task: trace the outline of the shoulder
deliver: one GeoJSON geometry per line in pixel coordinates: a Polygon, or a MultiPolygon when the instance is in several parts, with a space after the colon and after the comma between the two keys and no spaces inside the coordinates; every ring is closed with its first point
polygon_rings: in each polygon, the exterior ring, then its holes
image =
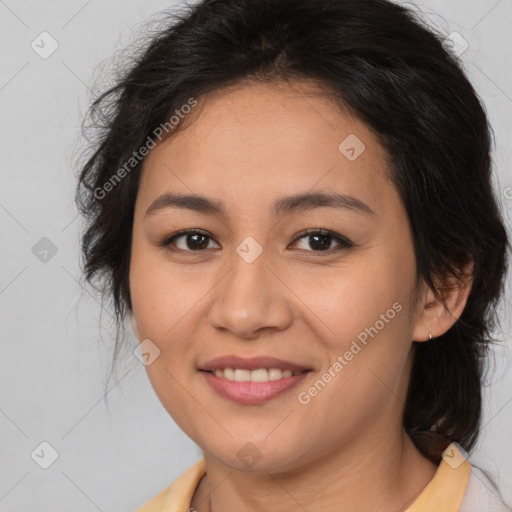
{"type": "Polygon", "coordinates": [[[511,512],[512,510],[505,505],[498,491],[484,473],[478,467],[472,466],[471,472],[466,492],[462,503],[459,512],[511,512]]]}

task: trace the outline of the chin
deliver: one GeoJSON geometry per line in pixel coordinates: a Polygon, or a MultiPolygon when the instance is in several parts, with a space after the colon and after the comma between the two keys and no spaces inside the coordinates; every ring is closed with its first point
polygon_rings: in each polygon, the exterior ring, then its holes
{"type": "Polygon", "coordinates": [[[287,471],[294,469],[300,464],[296,447],[301,446],[301,442],[290,443],[290,446],[283,446],[281,440],[270,441],[263,436],[261,440],[252,436],[253,441],[239,440],[230,441],[229,446],[220,448],[215,446],[212,450],[206,449],[205,451],[217,459],[226,466],[236,471],[277,473],[287,471]]]}

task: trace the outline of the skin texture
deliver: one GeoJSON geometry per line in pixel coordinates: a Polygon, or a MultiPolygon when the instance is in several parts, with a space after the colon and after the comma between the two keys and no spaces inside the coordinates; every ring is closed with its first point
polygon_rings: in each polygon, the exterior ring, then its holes
{"type": "Polygon", "coordinates": [[[264,84],[246,83],[199,98],[190,125],[153,149],[145,159],[135,210],[129,280],[133,307],[133,329],[139,341],[149,338],[160,350],[160,356],[146,368],[155,392],[173,419],[203,450],[207,469],[191,504],[198,512],[231,510],[250,511],[285,511],[302,506],[309,511],[403,511],[432,479],[437,468],[417,451],[401,424],[413,353],[412,340],[424,341],[446,332],[462,312],[471,286],[452,288],[446,298],[451,314],[446,311],[423,282],[416,282],[412,235],[403,203],[385,174],[389,171],[385,152],[374,135],[362,122],[342,111],[309,82],[264,84]],[[310,367],[314,370],[295,388],[261,405],[241,405],[216,395],[198,370],[202,363],[222,355],[256,356],[268,355],[310,367]],[[323,191],[352,195],[372,207],[373,216],[347,209],[321,207],[276,217],[270,207],[276,199],[292,194],[323,191]],[[364,329],[374,325],[395,302],[403,307],[308,404],[300,404],[297,395],[318,380],[364,329]],[[146,217],[145,211],[158,196],[167,191],[203,195],[224,203],[227,216],[168,207],[146,217]],[[297,234],[307,228],[322,228],[346,237],[358,246],[334,251],[339,245],[333,238],[329,250],[323,252],[308,235],[298,239],[297,234]],[[194,228],[209,233],[201,252],[190,249],[185,235],[166,249],[158,243],[178,230],[194,228]],[[254,238],[264,251],[253,263],[247,263],[235,250],[248,235],[254,238]],[[337,147],[351,133],[365,143],[365,150],[352,162],[337,147]],[[251,441],[262,458],[249,468],[236,454],[251,441]]]}

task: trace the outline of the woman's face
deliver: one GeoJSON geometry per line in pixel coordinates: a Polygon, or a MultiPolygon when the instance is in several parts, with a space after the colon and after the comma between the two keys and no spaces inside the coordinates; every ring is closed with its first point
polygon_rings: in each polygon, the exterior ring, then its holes
{"type": "Polygon", "coordinates": [[[388,167],[384,150],[365,124],[340,112],[330,100],[314,93],[314,86],[300,83],[294,85],[258,84],[218,91],[197,103],[192,124],[150,151],[145,160],[136,203],[129,279],[135,329],[148,357],[146,369],[157,396],[178,425],[204,450],[231,468],[289,469],[361,443],[380,442],[384,432],[400,432],[402,411],[409,377],[412,341],[429,335],[421,318],[421,306],[415,306],[415,262],[410,225],[397,191],[386,178],[388,167]],[[166,194],[201,197],[201,201],[161,199],[166,194]],[[200,233],[180,235],[163,247],[177,231],[191,229],[200,233]],[[287,365],[307,371],[289,376],[287,365]],[[306,229],[329,231],[304,235],[306,229]],[[234,356],[242,360],[213,361],[234,356]],[[329,202],[316,194],[332,195],[329,202]]]}

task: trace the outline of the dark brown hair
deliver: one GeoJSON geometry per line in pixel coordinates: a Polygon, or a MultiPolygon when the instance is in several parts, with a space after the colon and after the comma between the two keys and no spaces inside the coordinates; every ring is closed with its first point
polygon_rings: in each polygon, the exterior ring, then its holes
{"type": "Polygon", "coordinates": [[[146,141],[188,100],[246,80],[313,80],[368,125],[388,153],[392,169],[392,181],[403,200],[412,228],[418,276],[435,291],[440,278],[461,277],[460,270],[466,262],[474,261],[472,289],[461,317],[445,334],[430,342],[415,344],[415,357],[404,415],[404,427],[421,452],[437,464],[447,443],[454,440],[469,451],[477,439],[481,414],[481,390],[484,365],[498,319],[495,307],[503,291],[509,241],[491,184],[491,134],[484,108],[456,58],[442,45],[442,36],[426,26],[411,10],[385,0],[207,0],[172,11],[143,47],[129,50],[135,59],[110,89],[97,98],[91,108],[91,125],[97,136],[90,144],[91,153],[81,168],[76,198],[79,209],[88,222],[82,240],[84,278],[111,299],[118,326],[114,355],[114,364],[121,339],[118,331],[131,307],[128,276],[134,205],[138,189],[140,162],[105,194],[97,193],[146,141]]]}

